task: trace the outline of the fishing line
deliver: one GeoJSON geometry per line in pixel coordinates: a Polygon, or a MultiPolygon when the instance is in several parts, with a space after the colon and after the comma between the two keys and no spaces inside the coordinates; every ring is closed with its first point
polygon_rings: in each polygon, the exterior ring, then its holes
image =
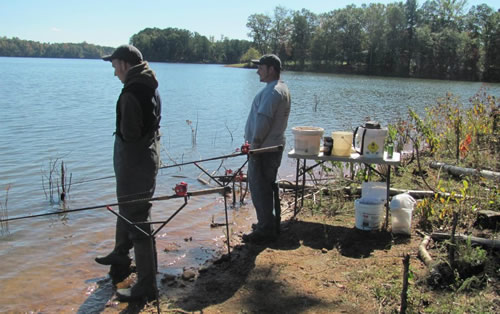
{"type": "MultiPolygon", "coordinates": [[[[181,163],[176,163],[171,165],[161,166],[158,168],[159,170],[182,166],[191,164],[204,162],[208,161],[212,161],[220,159],[224,159],[241,156],[242,155],[247,155],[244,153],[240,152],[238,153],[234,153],[232,154],[215,157],[193,161],[181,163]]],[[[85,180],[81,180],[76,182],[72,182],[71,185],[76,185],[103,180],[115,178],[116,176],[112,175],[110,176],[96,178],[85,180]]]]}
{"type": "MultiPolygon", "coordinates": [[[[239,152],[225,155],[192,161],[181,163],[176,163],[172,165],[168,165],[159,167],[159,170],[193,164],[222,159],[226,159],[241,156],[243,155],[259,153],[275,151],[282,151],[282,145],[278,145],[260,149],[249,150],[245,152],[243,150],[239,152]]],[[[72,185],[76,185],[91,182],[108,179],[115,178],[114,174],[113,176],[109,176],[73,182],[72,185]]],[[[144,190],[144,192],[140,192],[133,194],[128,195],[124,195],[124,197],[131,197],[143,194],[149,192],[144,190]]]]}
{"type": "MultiPolygon", "coordinates": [[[[206,174],[211,177],[214,177],[199,167],[198,163],[202,162],[218,160],[219,159],[225,159],[233,157],[237,157],[246,154],[244,153],[237,153],[233,154],[215,157],[194,161],[187,162],[179,164],[163,166],[159,168],[159,170],[164,169],[192,164],[196,165],[196,166],[206,174]]],[[[131,194],[122,195],[119,197],[134,197],[142,195],[151,192],[149,191],[144,191],[131,194]]],[[[115,178],[115,176],[107,176],[109,177],[98,178],[85,181],[81,181],[77,183],[83,183],[112,178],[115,178]]],[[[236,174],[246,165],[246,161],[241,168],[231,176],[233,178],[229,181],[235,180],[236,174]]],[[[223,186],[220,183],[219,186],[223,186]]]]}

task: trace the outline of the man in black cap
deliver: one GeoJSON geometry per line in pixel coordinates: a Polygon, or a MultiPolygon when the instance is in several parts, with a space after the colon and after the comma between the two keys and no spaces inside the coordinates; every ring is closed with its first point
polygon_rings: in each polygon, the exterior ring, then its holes
{"type": "MultiPolygon", "coordinates": [[[[291,105],[290,93],[286,84],[280,80],[281,66],[281,60],[275,54],[268,54],[263,56],[258,60],[251,61],[258,66],[258,73],[261,81],[267,84],[254,98],[245,128],[245,139],[251,145],[250,149],[255,149],[280,145],[285,145],[286,139],[284,133],[286,129],[291,105]]],[[[248,178],[252,201],[256,211],[258,221],[252,233],[243,235],[243,241],[247,242],[260,243],[271,241],[275,239],[279,233],[280,211],[278,188],[276,181],[277,174],[282,158],[282,151],[249,155],[248,178]]]]}
{"type": "MultiPolygon", "coordinates": [[[[161,103],[156,76],[137,48],[131,45],[122,45],[115,50],[112,55],[102,57],[106,61],[111,61],[115,74],[124,85],[116,105],[116,124],[113,160],[116,182],[116,190],[118,202],[123,204],[119,205],[119,213],[128,220],[135,223],[146,222],[150,219],[151,202],[146,201],[126,204],[125,202],[151,198],[154,194],[159,163],[159,144],[160,136],[159,131],[161,115],[161,103]]],[[[130,289],[117,289],[117,296],[120,301],[129,301],[141,299],[152,300],[156,295],[156,249],[152,238],[147,236],[152,232],[150,224],[138,224],[141,231],[120,218],[117,218],[115,240],[115,246],[112,252],[106,256],[95,259],[98,264],[111,265],[110,274],[114,284],[120,282],[130,274],[130,263],[129,251],[133,246],[137,272],[137,283],[130,289]]]]}

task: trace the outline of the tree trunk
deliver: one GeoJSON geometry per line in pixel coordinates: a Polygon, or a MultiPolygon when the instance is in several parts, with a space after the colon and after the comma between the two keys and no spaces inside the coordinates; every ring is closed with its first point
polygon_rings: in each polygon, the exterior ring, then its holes
{"type": "Polygon", "coordinates": [[[479,176],[496,181],[500,181],[500,173],[487,170],[479,170],[470,168],[466,168],[450,165],[444,163],[438,162],[431,162],[430,167],[434,169],[438,169],[441,168],[445,170],[454,175],[473,176],[479,176]]]}

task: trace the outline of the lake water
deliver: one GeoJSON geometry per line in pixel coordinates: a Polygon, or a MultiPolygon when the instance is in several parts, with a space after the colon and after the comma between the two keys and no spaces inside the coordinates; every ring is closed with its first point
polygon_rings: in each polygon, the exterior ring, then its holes
{"type": "MultiPolygon", "coordinates": [[[[5,207],[6,200],[9,217],[54,212],[60,205],[50,203],[41,179],[49,173],[51,163],[62,160],[73,179],[67,206],[71,209],[115,202],[112,154],[116,99],[122,87],[109,62],[94,60],[7,58],[0,57],[0,203],[5,207]]],[[[14,221],[8,224],[9,233],[0,236],[0,312],[89,312],[101,310],[105,302],[94,297],[98,281],[106,275],[107,268],[93,262],[95,255],[105,254],[113,248],[115,217],[102,208],[83,212],[14,221]]],[[[255,70],[230,68],[217,65],[199,65],[151,63],[159,79],[163,103],[162,134],[162,163],[168,165],[230,154],[243,144],[243,129],[252,99],[262,87],[255,70]]],[[[338,130],[351,130],[370,117],[385,125],[399,118],[406,118],[408,106],[422,113],[425,107],[451,92],[465,103],[482,87],[481,83],[284,72],[281,78],[288,83],[292,97],[292,107],[287,134],[287,151],[293,147],[292,126],[311,125],[323,127],[327,133],[338,130]]],[[[210,221],[222,222],[224,217],[224,200],[218,193],[190,199],[186,208],[163,229],[158,238],[159,268],[161,273],[179,274],[183,267],[195,267],[223,248],[224,229],[210,227],[210,221]]],[[[209,188],[196,179],[202,172],[193,165],[163,169],[159,175],[156,196],[171,195],[173,187],[181,181],[187,182],[191,191],[209,188]]],[[[229,209],[232,232],[247,231],[255,218],[251,203],[229,209]]],[[[178,199],[154,203],[153,220],[169,217],[182,203],[178,199]]],[[[245,156],[225,160],[221,167],[221,160],[200,164],[208,170],[236,169],[244,163],[245,156]]],[[[285,154],[280,178],[293,179],[294,163],[287,159],[285,154]]],[[[491,95],[500,96],[500,84],[485,85],[491,95]]]]}

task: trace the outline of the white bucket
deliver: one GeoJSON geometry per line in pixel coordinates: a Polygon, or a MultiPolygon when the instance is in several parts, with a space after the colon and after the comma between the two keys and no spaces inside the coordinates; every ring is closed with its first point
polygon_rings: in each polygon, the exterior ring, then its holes
{"type": "Polygon", "coordinates": [[[292,132],[294,135],[294,149],[296,154],[309,155],[318,155],[320,150],[320,143],[325,129],[319,127],[305,126],[300,126],[292,128],[292,132]]]}
{"type": "Polygon", "coordinates": [[[361,197],[360,201],[363,203],[368,203],[372,204],[374,203],[385,202],[387,199],[387,186],[386,182],[363,182],[362,185],[361,197]]]}
{"type": "Polygon", "coordinates": [[[353,139],[353,134],[352,132],[340,131],[334,131],[331,135],[333,140],[332,155],[336,156],[340,156],[347,157],[351,155],[351,150],[353,139]]]}
{"type": "Polygon", "coordinates": [[[357,229],[364,230],[378,230],[380,227],[382,219],[384,203],[382,202],[372,204],[368,204],[360,202],[360,200],[355,200],[355,224],[357,229]]]}

